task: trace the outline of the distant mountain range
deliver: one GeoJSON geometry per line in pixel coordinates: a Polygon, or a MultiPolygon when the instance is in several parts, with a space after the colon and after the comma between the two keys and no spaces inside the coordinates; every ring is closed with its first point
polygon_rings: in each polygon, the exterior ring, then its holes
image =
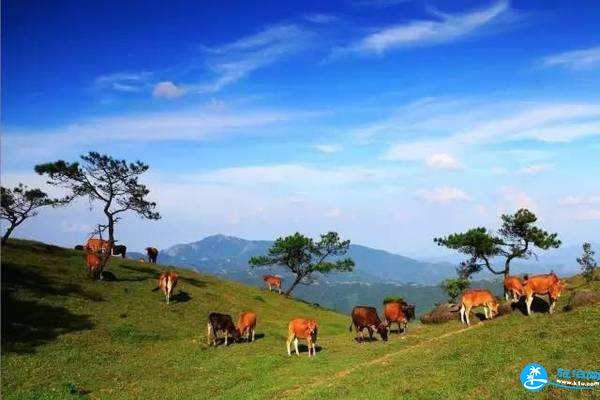
{"type": "MultiPolygon", "coordinates": [[[[347,255],[355,261],[355,270],[349,273],[334,273],[317,276],[314,284],[309,286],[299,285],[294,293],[297,297],[348,313],[353,305],[360,304],[380,305],[383,298],[388,295],[403,296],[407,301],[417,303],[417,313],[424,312],[437,302],[444,301],[445,295],[438,286],[442,280],[456,275],[455,268],[457,263],[420,261],[400,255],[359,245],[352,244],[347,255]]],[[[263,286],[261,276],[267,273],[280,274],[284,279],[284,288],[292,276],[282,267],[249,268],[248,260],[253,256],[266,254],[274,242],[262,240],[247,240],[232,236],[214,235],[195,242],[175,245],[159,252],[158,263],[190,268],[200,272],[222,276],[229,279],[257,286],[263,286]]],[[[546,272],[551,269],[560,274],[565,275],[579,272],[575,259],[581,252],[581,247],[571,246],[540,254],[538,259],[515,262],[512,270],[516,273],[533,273],[546,272]]],[[[480,280],[472,283],[474,287],[493,287],[500,295],[500,284],[497,276],[485,272],[475,278],[480,280]]],[[[135,259],[146,255],[140,253],[131,252],[127,255],[135,259]]],[[[593,248],[600,250],[600,246],[593,244],[593,248]]]]}

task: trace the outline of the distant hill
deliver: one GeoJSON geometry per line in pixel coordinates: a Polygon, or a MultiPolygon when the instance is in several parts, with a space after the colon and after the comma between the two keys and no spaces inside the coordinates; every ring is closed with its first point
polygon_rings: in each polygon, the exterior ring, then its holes
{"type": "MultiPolygon", "coordinates": [[[[231,236],[213,235],[196,242],[175,245],[161,251],[159,255],[159,262],[182,266],[193,266],[197,271],[225,275],[238,275],[242,273],[252,276],[248,263],[249,257],[266,254],[273,242],[261,240],[247,240],[231,236]]],[[[352,244],[348,254],[356,263],[355,272],[351,274],[334,274],[328,275],[323,279],[334,282],[375,282],[382,281],[398,283],[431,285],[439,283],[442,279],[455,274],[454,266],[449,263],[436,263],[422,262],[403,256],[359,245],[352,244]]],[[[281,270],[273,272],[285,272],[281,270]]]]}

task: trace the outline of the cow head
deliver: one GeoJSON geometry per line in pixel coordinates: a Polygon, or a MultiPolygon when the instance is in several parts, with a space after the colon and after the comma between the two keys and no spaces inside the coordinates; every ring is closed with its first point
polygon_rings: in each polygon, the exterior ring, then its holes
{"type": "Polygon", "coordinates": [[[405,314],[408,320],[414,319],[415,317],[415,305],[411,304],[407,304],[403,306],[403,311],[405,314]]]}
{"type": "Polygon", "coordinates": [[[376,329],[380,336],[383,341],[387,341],[388,339],[388,327],[386,323],[385,322],[380,322],[380,323],[376,328],[376,329]]]}
{"type": "Polygon", "coordinates": [[[494,317],[498,315],[499,313],[499,303],[496,301],[492,303],[489,306],[492,317],[494,317]]]}
{"type": "Polygon", "coordinates": [[[549,295],[554,300],[558,298],[561,294],[563,288],[565,287],[565,283],[560,280],[550,286],[549,295]]]}

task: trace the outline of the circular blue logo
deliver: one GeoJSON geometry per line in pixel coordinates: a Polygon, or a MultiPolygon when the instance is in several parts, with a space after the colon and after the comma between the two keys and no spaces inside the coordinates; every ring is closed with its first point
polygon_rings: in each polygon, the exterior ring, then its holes
{"type": "Polygon", "coordinates": [[[525,366],[522,370],[520,376],[520,380],[524,388],[532,392],[536,392],[540,390],[547,384],[548,380],[548,375],[546,369],[540,364],[534,363],[530,363],[525,366]]]}

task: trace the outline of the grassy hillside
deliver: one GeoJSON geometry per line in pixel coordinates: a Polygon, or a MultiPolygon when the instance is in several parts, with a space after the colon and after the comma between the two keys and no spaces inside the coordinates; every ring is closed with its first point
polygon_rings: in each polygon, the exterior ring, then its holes
{"type": "MultiPolygon", "coordinates": [[[[287,398],[460,399],[471,398],[518,399],[532,396],[519,386],[518,374],[525,363],[536,361],[545,365],[551,375],[557,367],[599,369],[600,347],[598,343],[600,306],[584,306],[568,313],[560,311],[554,315],[538,314],[528,318],[516,313],[465,330],[457,321],[435,326],[410,323],[408,333],[402,337],[392,334],[390,342],[376,342],[359,345],[353,342],[354,332],[348,332],[349,317],[258,289],[183,270],[176,301],[167,307],[161,294],[152,291],[157,273],[161,268],[113,257],[109,270],[119,279],[114,282],[92,282],[85,275],[82,253],[30,242],[12,241],[2,252],[2,399],[113,398],[125,399],[144,398],[240,399],[287,398]],[[248,308],[259,314],[258,340],[253,344],[241,343],[226,347],[208,348],[205,338],[206,316],[210,310],[236,314],[248,308]],[[285,352],[286,321],[295,316],[315,317],[320,323],[319,352],[314,360],[305,356],[289,358],[285,352]]],[[[582,393],[546,387],[536,398],[599,398],[600,392],[582,393]]],[[[583,283],[572,280],[571,287],[583,283]]]]}

